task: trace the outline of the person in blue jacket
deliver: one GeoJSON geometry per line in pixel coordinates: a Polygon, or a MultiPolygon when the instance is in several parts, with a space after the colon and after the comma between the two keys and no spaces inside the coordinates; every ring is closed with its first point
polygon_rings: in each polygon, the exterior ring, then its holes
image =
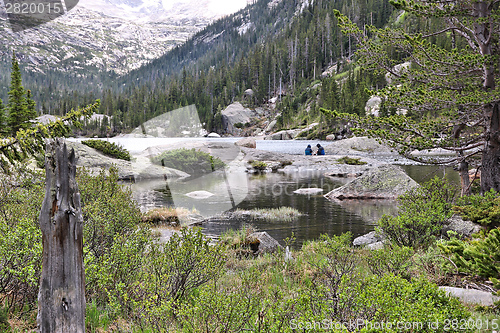
{"type": "Polygon", "coordinates": [[[305,150],[305,155],[312,155],[313,151],[312,150],[311,145],[308,145],[306,149],[305,150]]]}
{"type": "Polygon", "coordinates": [[[316,155],[325,155],[325,151],[323,147],[318,143],[317,145],[318,151],[317,149],[316,155]]]}

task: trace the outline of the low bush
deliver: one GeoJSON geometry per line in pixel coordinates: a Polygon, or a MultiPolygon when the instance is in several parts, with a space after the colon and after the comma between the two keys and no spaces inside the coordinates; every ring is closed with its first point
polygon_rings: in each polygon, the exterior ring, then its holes
{"type": "Polygon", "coordinates": [[[253,161],[252,160],[251,165],[256,171],[262,171],[266,170],[268,166],[267,165],[265,162],[261,161],[253,161]]]}
{"type": "Polygon", "coordinates": [[[396,217],[385,215],[378,221],[378,225],[387,236],[390,241],[399,246],[404,246],[416,248],[426,248],[433,243],[440,232],[444,224],[453,214],[452,208],[455,197],[458,192],[456,188],[440,178],[437,177],[419,187],[412,189],[398,198],[399,206],[399,213],[396,217]]]}
{"type": "Polygon", "coordinates": [[[353,158],[346,156],[343,157],[338,159],[337,162],[341,164],[356,165],[364,165],[368,163],[359,159],[361,158],[353,158]]]}
{"type": "Polygon", "coordinates": [[[121,146],[109,141],[95,139],[83,140],[82,144],[86,145],[99,151],[109,156],[119,159],[130,161],[131,159],[130,153],[126,149],[121,146]]]}
{"type": "Polygon", "coordinates": [[[463,218],[490,228],[500,227],[500,194],[492,189],[483,195],[479,194],[472,195],[459,198],[456,205],[453,209],[460,214],[463,218]]]}
{"type": "Polygon", "coordinates": [[[383,247],[383,249],[370,251],[366,259],[369,268],[372,273],[379,276],[382,276],[386,274],[391,274],[402,277],[406,279],[410,279],[410,268],[412,264],[411,259],[414,253],[413,249],[408,247],[400,247],[396,245],[383,247]]]}
{"type": "Polygon", "coordinates": [[[439,247],[447,254],[451,256],[451,260],[461,269],[466,272],[479,275],[485,278],[489,278],[493,283],[496,289],[500,289],[500,228],[490,230],[487,234],[476,239],[471,242],[454,238],[449,241],[438,244],[439,247]]]}
{"type": "Polygon", "coordinates": [[[196,175],[209,173],[225,167],[225,163],[217,157],[214,157],[207,153],[198,150],[182,148],[164,152],[152,159],[153,163],[167,167],[183,171],[187,173],[196,175]]]}

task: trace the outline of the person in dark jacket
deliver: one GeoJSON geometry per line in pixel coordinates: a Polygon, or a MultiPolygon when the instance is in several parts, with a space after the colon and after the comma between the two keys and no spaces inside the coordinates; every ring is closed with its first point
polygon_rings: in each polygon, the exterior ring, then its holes
{"type": "Polygon", "coordinates": [[[318,151],[317,149],[316,155],[325,155],[325,151],[323,147],[318,143],[317,145],[318,151]]]}
{"type": "Polygon", "coordinates": [[[305,155],[312,155],[313,151],[312,150],[311,145],[308,145],[306,149],[305,150],[305,155]]]}

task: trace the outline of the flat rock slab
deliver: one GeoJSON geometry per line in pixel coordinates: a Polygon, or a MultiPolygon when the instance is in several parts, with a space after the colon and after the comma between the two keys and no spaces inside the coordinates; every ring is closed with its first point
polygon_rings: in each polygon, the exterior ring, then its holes
{"type": "Polygon", "coordinates": [[[303,188],[295,191],[293,193],[297,194],[306,195],[314,195],[318,194],[323,193],[323,189],[319,188],[303,188]]]}
{"type": "Polygon", "coordinates": [[[364,173],[362,176],[354,179],[345,185],[331,191],[324,196],[331,201],[339,200],[360,199],[395,199],[409,190],[419,185],[405,173],[399,166],[391,165],[381,165],[364,173]]]}
{"type": "Polygon", "coordinates": [[[472,289],[466,289],[454,287],[444,286],[440,286],[439,289],[444,290],[448,295],[459,298],[462,302],[472,304],[477,304],[485,306],[492,306],[494,302],[500,301],[500,297],[494,295],[490,292],[472,289]]]}
{"type": "Polygon", "coordinates": [[[196,199],[206,199],[214,195],[216,195],[212,193],[207,191],[203,191],[196,191],[190,192],[186,194],[185,195],[191,198],[196,199]]]}

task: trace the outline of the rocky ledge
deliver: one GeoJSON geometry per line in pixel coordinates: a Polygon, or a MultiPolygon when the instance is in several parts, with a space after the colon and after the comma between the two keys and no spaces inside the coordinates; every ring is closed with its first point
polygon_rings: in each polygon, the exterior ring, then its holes
{"type": "Polygon", "coordinates": [[[188,177],[190,175],[181,171],[156,165],[151,163],[150,159],[144,156],[138,156],[132,161],[127,161],[107,156],[95,149],[89,147],[78,142],[71,142],[67,141],[67,145],[69,149],[73,148],[78,159],[77,166],[86,168],[87,169],[94,173],[98,173],[103,169],[108,169],[113,166],[118,169],[118,175],[121,180],[159,179],[188,177]]]}

